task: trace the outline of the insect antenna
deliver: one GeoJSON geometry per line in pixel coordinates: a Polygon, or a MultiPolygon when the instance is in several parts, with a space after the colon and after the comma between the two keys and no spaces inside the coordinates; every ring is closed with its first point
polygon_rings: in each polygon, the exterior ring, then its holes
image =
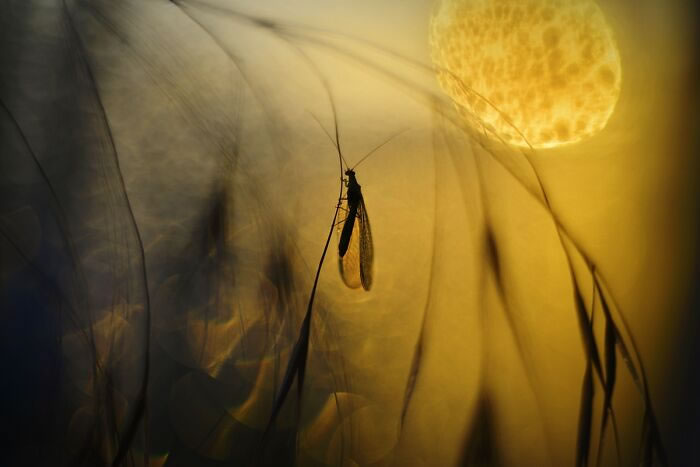
{"type": "Polygon", "coordinates": [[[403,129],[398,132],[392,135],[377,146],[375,147],[362,157],[350,170],[353,170],[369,157],[371,155],[382,147],[401,134],[409,129],[403,129]]]}
{"type": "Polygon", "coordinates": [[[313,118],[318,124],[329,139],[334,147],[338,150],[338,146],[336,142],[329,132],[326,129],[320,121],[315,115],[315,114],[310,111],[306,110],[313,118]]]}
{"type": "Polygon", "coordinates": [[[314,119],[319,125],[331,142],[338,152],[346,168],[348,168],[348,165],[343,156],[338,141],[338,134],[337,121],[336,124],[336,129],[335,127],[336,135],[336,139],[333,138],[320,121],[311,111],[307,111],[314,119]]]}

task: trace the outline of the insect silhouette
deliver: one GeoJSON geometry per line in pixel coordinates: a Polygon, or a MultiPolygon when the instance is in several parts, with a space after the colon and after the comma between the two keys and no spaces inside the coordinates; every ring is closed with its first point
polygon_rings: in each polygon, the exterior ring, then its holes
{"type": "Polygon", "coordinates": [[[373,271],[374,249],[370,224],[361,187],[356,178],[355,168],[375,152],[397,136],[406,130],[402,130],[388,138],[368,152],[353,166],[349,167],[342,154],[340,147],[337,120],[334,111],[335,139],[326,130],[318,119],[312,114],[314,118],[335,147],[346,169],[344,173],[346,177],[342,180],[346,189],[345,196],[340,198],[338,207],[344,215],[337,223],[338,243],[338,261],[340,274],[343,281],[349,288],[356,289],[361,286],[366,291],[370,290],[373,280],[373,271]]]}
{"type": "Polygon", "coordinates": [[[347,169],[344,174],[348,177],[345,181],[346,193],[344,204],[341,208],[345,214],[345,218],[338,223],[338,240],[339,270],[344,283],[352,289],[362,286],[364,290],[369,291],[371,287],[373,278],[372,273],[374,250],[369,218],[360,186],[357,181],[354,169],[347,169]]]}

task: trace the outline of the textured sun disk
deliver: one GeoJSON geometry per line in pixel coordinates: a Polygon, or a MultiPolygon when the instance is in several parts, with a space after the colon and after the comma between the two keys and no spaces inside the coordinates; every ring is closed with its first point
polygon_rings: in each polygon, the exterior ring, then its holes
{"type": "Polygon", "coordinates": [[[612,32],[600,8],[591,0],[442,0],[432,17],[430,37],[433,61],[437,66],[440,85],[455,102],[462,115],[472,124],[511,144],[544,148],[581,141],[603,129],[614,109],[619,96],[621,81],[620,57],[612,32]]]}

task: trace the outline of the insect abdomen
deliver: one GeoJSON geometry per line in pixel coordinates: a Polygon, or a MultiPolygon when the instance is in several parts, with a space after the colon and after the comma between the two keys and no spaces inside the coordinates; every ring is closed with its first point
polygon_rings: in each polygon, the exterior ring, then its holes
{"type": "Polygon", "coordinates": [[[344,256],[348,248],[354,225],[358,206],[358,202],[355,202],[351,205],[349,205],[349,211],[344,224],[339,242],[339,252],[340,258],[344,256]]]}

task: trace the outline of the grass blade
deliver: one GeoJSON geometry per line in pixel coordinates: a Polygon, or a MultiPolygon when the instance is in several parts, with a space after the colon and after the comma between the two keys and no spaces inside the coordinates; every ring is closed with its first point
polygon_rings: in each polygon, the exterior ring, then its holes
{"type": "MultiPolygon", "coordinates": [[[[617,367],[616,356],[616,351],[617,333],[614,324],[611,320],[606,318],[605,345],[605,360],[606,364],[605,373],[606,377],[605,394],[605,405],[607,409],[611,409],[611,402],[616,380],[616,371],[617,367]]],[[[603,420],[603,427],[605,427],[606,417],[608,410],[606,410],[603,420]]]]}
{"type": "Polygon", "coordinates": [[[579,422],[575,465],[578,467],[587,467],[588,461],[590,450],[590,442],[592,421],[593,403],[594,389],[591,363],[590,358],[587,363],[582,385],[580,410],[579,413],[579,422]]]}
{"type": "MultiPolygon", "coordinates": [[[[600,467],[604,443],[604,438],[608,421],[608,417],[612,415],[612,400],[616,379],[617,364],[616,357],[616,350],[617,332],[614,324],[607,314],[605,316],[606,322],[604,346],[605,352],[605,379],[603,411],[599,439],[596,465],[600,467]]],[[[618,451],[618,464],[620,464],[619,449],[616,435],[616,447],[618,451]]]]}
{"type": "Polygon", "coordinates": [[[472,419],[472,423],[467,435],[466,442],[463,451],[460,465],[464,467],[495,467],[501,464],[494,441],[494,436],[495,430],[493,424],[493,416],[491,404],[488,396],[483,395],[478,399],[476,410],[472,419]]]}
{"type": "Polygon", "coordinates": [[[615,335],[615,342],[616,346],[620,352],[620,354],[627,367],[629,372],[638,388],[642,391],[642,382],[639,376],[639,374],[632,360],[631,355],[612,317],[608,303],[598,283],[598,280],[594,273],[595,289],[600,299],[606,320],[606,340],[607,338],[607,326],[611,326],[611,330],[615,335]]]}
{"type": "MultiPolygon", "coordinates": [[[[588,316],[581,292],[574,278],[574,291],[576,308],[579,324],[579,328],[581,332],[584,343],[584,348],[588,361],[593,364],[593,367],[604,386],[604,378],[599,353],[596,344],[591,321],[588,316]]],[[[573,278],[573,270],[572,275],[573,278]]]]}
{"type": "Polygon", "coordinates": [[[499,293],[503,299],[504,296],[504,289],[502,277],[500,260],[496,243],[492,229],[489,227],[486,231],[486,252],[487,260],[494,273],[496,280],[499,293]]]}
{"type": "Polygon", "coordinates": [[[291,388],[296,376],[298,376],[298,397],[301,398],[301,393],[303,386],[310,334],[310,319],[311,315],[308,311],[301,327],[298,339],[294,347],[284,375],[280,390],[275,400],[269,421],[263,435],[263,440],[266,438],[284,403],[291,388]]]}
{"type": "MultiPolygon", "coordinates": [[[[404,424],[407,413],[417,380],[418,375],[421,366],[423,353],[424,331],[424,323],[421,327],[420,335],[416,344],[413,357],[410,371],[406,385],[403,402],[400,420],[400,429],[402,429],[404,424]]],[[[424,316],[424,322],[425,320],[425,314],[424,316]]]]}

